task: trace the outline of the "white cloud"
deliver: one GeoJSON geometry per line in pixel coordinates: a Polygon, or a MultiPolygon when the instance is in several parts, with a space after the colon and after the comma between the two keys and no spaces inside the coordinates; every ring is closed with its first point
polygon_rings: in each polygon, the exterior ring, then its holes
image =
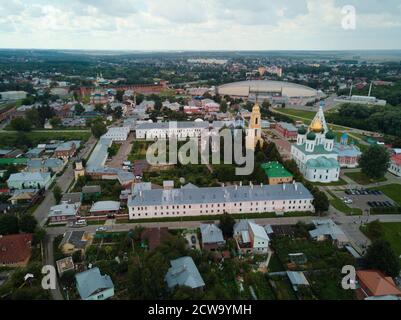
{"type": "Polygon", "coordinates": [[[401,41],[398,35],[401,29],[399,1],[388,0],[388,5],[372,0],[366,0],[359,6],[362,1],[347,0],[253,0],[252,2],[239,0],[65,0],[0,0],[0,42],[2,47],[52,47],[118,49],[235,49],[328,49],[401,48],[401,41]],[[341,7],[349,2],[357,7],[357,28],[354,32],[341,29],[341,7]]]}

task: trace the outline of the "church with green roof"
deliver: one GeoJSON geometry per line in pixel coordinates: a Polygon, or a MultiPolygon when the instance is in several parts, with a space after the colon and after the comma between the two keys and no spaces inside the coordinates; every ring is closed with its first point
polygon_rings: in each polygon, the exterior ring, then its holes
{"type": "Polygon", "coordinates": [[[340,169],[340,164],[338,160],[338,152],[334,150],[335,140],[335,134],[328,128],[323,111],[323,106],[321,103],[319,110],[308,128],[302,127],[298,130],[297,142],[291,146],[291,153],[292,157],[297,164],[300,171],[304,176],[306,180],[313,182],[328,183],[339,181],[340,169]]]}

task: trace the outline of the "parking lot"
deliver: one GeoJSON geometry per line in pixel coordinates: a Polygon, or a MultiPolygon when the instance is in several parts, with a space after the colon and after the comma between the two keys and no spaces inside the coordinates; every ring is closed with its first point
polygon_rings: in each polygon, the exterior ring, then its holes
{"type": "Polygon", "coordinates": [[[335,195],[341,200],[348,206],[352,208],[359,208],[366,212],[372,208],[375,204],[369,205],[369,203],[374,203],[378,206],[396,206],[393,200],[388,197],[380,192],[374,192],[377,190],[355,189],[349,190],[334,191],[335,195]],[[382,204],[386,202],[386,205],[382,204]]]}

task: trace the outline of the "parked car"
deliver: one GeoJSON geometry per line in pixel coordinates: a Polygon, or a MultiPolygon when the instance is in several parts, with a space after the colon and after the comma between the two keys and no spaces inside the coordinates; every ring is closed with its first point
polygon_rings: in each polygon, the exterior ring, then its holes
{"type": "Polygon", "coordinates": [[[107,231],[107,227],[103,226],[96,228],[96,232],[106,232],[107,231]]]}

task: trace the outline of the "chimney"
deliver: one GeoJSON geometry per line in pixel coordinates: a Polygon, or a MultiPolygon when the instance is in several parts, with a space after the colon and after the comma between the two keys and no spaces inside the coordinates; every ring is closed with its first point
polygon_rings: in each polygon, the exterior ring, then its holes
{"type": "Polygon", "coordinates": [[[260,187],[263,188],[263,183],[260,183],[260,187]]]}
{"type": "Polygon", "coordinates": [[[253,188],[253,184],[250,180],[250,186],[252,190],[253,188]]]}
{"type": "Polygon", "coordinates": [[[238,190],[238,185],[235,185],[235,190],[238,190]]]}
{"type": "Polygon", "coordinates": [[[283,190],[285,191],[286,188],[286,184],[284,182],[283,184],[283,190]]]}
{"type": "Polygon", "coordinates": [[[295,181],[294,184],[295,191],[298,191],[298,185],[295,181]]]}
{"type": "Polygon", "coordinates": [[[240,185],[242,188],[242,181],[240,181],[240,185]]]}

